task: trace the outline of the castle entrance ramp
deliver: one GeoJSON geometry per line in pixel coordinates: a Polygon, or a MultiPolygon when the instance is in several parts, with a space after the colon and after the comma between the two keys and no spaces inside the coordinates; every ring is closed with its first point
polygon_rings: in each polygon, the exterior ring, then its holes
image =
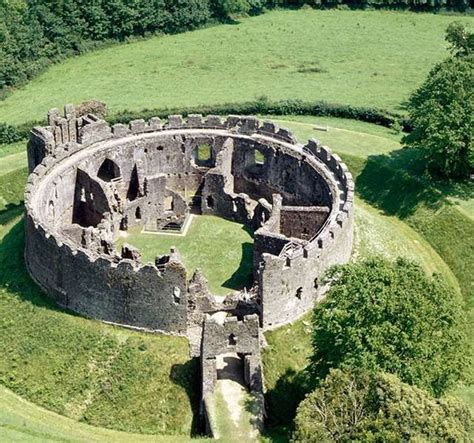
{"type": "Polygon", "coordinates": [[[258,396],[248,391],[244,379],[244,363],[237,353],[220,354],[216,359],[217,379],[216,386],[209,405],[210,413],[213,424],[214,437],[226,442],[258,441],[261,411],[261,406],[258,396]]]}

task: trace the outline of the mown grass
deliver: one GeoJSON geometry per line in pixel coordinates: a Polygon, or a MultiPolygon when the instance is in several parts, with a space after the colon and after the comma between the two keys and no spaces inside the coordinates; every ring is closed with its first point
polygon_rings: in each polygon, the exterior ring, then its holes
{"type": "MultiPolygon", "coordinates": [[[[26,150],[27,140],[26,140],[11,144],[0,144],[0,166],[3,162],[3,158],[13,154],[17,154],[22,152],[26,152],[26,150]]],[[[25,162],[24,165],[26,164],[25,162]]]]}
{"type": "Polygon", "coordinates": [[[47,109],[94,98],[107,102],[113,111],[163,107],[177,107],[245,101],[263,95],[273,99],[288,99],[323,100],[361,106],[375,106],[398,111],[411,92],[423,79],[432,65],[447,55],[444,32],[450,21],[459,20],[472,27],[472,18],[441,15],[383,11],[321,11],[304,9],[299,11],[275,11],[261,16],[243,19],[241,23],[218,26],[178,35],[161,37],[95,51],[54,66],[0,103],[0,121],[18,123],[43,118],[47,109]]]}
{"type": "Polygon", "coordinates": [[[119,238],[118,245],[119,249],[124,242],[132,244],[140,249],[143,262],[154,262],[156,255],[168,254],[172,246],[176,247],[182,258],[187,269],[190,278],[198,267],[207,279],[212,292],[217,295],[224,295],[234,290],[242,289],[252,283],[252,270],[253,242],[252,233],[242,225],[218,217],[202,215],[193,217],[186,236],[144,233],[140,230],[130,230],[128,236],[119,238]]]}

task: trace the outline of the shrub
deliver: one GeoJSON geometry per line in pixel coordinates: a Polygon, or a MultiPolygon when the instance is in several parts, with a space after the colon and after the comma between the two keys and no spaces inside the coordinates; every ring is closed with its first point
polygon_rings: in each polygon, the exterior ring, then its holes
{"type": "Polygon", "coordinates": [[[394,375],[347,370],[332,370],[323,383],[300,404],[295,421],[294,442],[359,441],[383,442],[408,441],[468,441],[472,422],[472,418],[468,408],[455,398],[435,399],[422,390],[403,383],[394,375]]]}
{"type": "Polygon", "coordinates": [[[0,144],[7,144],[14,143],[21,140],[23,138],[18,130],[13,126],[0,122],[0,144]]]}
{"type": "Polygon", "coordinates": [[[474,33],[468,33],[462,24],[454,22],[448,28],[446,34],[446,40],[450,43],[453,56],[438,64],[431,70],[426,80],[411,96],[408,103],[408,110],[414,129],[412,133],[403,139],[408,146],[424,150],[426,154],[428,170],[433,174],[455,179],[466,178],[474,171],[474,148],[473,144],[474,124],[474,33]]]}
{"type": "Polygon", "coordinates": [[[358,263],[336,266],[328,272],[327,281],[331,286],[326,299],[315,307],[313,321],[313,343],[314,353],[311,359],[310,372],[316,381],[324,379],[331,368],[339,368],[345,365],[395,373],[404,382],[422,387],[435,395],[440,395],[460,380],[469,361],[465,325],[465,317],[460,296],[437,275],[431,278],[426,275],[420,266],[401,258],[393,263],[377,258],[358,263]]]}

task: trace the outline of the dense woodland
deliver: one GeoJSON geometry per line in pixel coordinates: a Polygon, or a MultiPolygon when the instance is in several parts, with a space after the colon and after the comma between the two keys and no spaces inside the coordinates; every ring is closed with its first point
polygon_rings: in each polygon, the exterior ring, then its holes
{"type": "Polygon", "coordinates": [[[232,15],[241,13],[256,14],[263,12],[265,8],[286,7],[300,7],[305,4],[314,7],[371,7],[378,8],[427,10],[448,9],[463,11],[469,8],[469,0],[289,0],[106,0],[0,0],[0,97],[6,93],[9,88],[23,84],[54,62],[115,41],[122,41],[134,36],[145,36],[157,33],[176,33],[194,29],[216,21],[228,21],[232,15]]]}

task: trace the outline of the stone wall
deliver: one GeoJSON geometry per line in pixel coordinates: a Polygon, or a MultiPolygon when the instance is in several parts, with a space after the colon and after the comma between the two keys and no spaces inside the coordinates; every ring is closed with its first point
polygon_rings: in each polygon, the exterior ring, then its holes
{"type": "Polygon", "coordinates": [[[235,314],[259,311],[262,326],[271,327],[292,320],[308,310],[318,296],[317,280],[328,266],[348,260],[352,243],[353,203],[353,183],[350,173],[338,157],[315,141],[300,146],[291,134],[270,122],[262,122],[252,117],[229,116],[226,120],[216,116],[191,115],[185,120],[180,116],[170,116],[166,122],[156,118],[132,121],[129,125],[118,124],[113,127],[92,115],[78,116],[73,107],[67,105],[63,118],[55,109],[49,113],[49,127],[32,129],[28,152],[30,174],[25,196],[27,219],[26,259],[31,275],[59,304],[88,316],[130,326],[177,333],[186,333],[192,308],[189,296],[191,286],[177,252],[154,263],[141,264],[138,253],[121,255],[115,250],[114,242],[122,231],[134,226],[155,226],[187,217],[191,197],[199,196],[201,211],[249,225],[255,229],[254,259],[255,289],[251,295],[236,293],[224,302],[208,301],[209,294],[193,294],[194,311],[191,318],[202,318],[205,313],[224,309],[235,314]]]}

